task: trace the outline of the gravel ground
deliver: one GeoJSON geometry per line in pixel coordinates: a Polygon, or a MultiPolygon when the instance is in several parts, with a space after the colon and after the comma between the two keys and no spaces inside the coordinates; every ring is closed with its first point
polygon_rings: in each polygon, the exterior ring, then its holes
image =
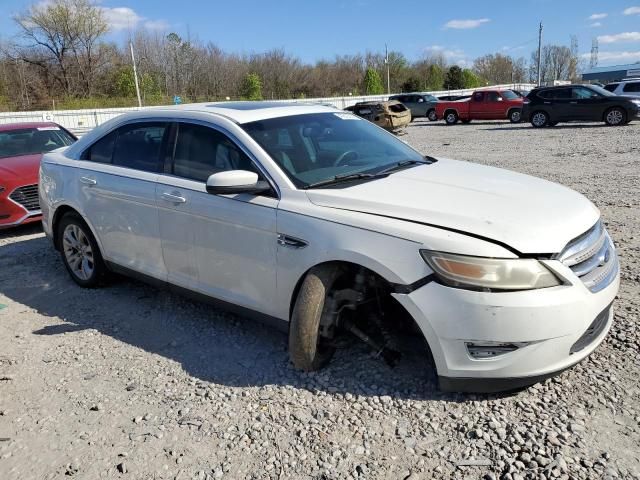
{"type": "Polygon", "coordinates": [[[640,341],[637,325],[640,309],[640,122],[621,128],[571,125],[542,130],[490,121],[447,127],[442,124],[416,120],[402,138],[426,153],[500,166],[563,183],[587,195],[600,208],[619,249],[623,279],[612,332],[591,358],[556,378],[509,396],[439,394],[422,351],[412,349],[393,370],[355,343],[339,351],[330,366],[317,374],[296,373],[287,362],[285,335],[263,326],[133,281],[120,280],[101,290],[85,291],[72,284],[59,259],[37,226],[0,233],[0,479],[106,478],[166,479],[414,479],[640,478],[640,341]]]}

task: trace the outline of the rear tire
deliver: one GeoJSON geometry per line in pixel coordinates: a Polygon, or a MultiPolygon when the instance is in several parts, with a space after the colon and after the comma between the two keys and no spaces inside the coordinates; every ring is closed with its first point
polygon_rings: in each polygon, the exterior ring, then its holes
{"type": "Polygon", "coordinates": [[[297,296],[291,317],[289,332],[289,352],[290,360],[296,368],[306,371],[314,371],[325,365],[333,356],[334,348],[325,344],[319,333],[320,321],[327,307],[327,297],[341,272],[338,266],[329,264],[316,267],[310,270],[304,279],[297,296]]]}
{"type": "Polygon", "coordinates": [[[550,120],[549,116],[546,112],[542,111],[535,111],[531,116],[531,122],[532,126],[536,128],[540,128],[544,127],[548,124],[550,120]]]}
{"type": "Polygon", "coordinates": [[[90,229],[79,214],[70,212],[65,214],[58,225],[57,237],[63,262],[73,281],[83,288],[94,288],[100,285],[107,275],[107,270],[97,243],[90,229]]]}
{"type": "Polygon", "coordinates": [[[427,116],[428,120],[434,122],[432,121],[437,121],[437,115],[435,109],[432,109],[428,111],[427,116]]]}
{"type": "Polygon", "coordinates": [[[450,111],[450,112],[445,113],[444,118],[447,125],[453,125],[457,123],[459,119],[459,118],[458,114],[454,111],[450,111]]]}
{"type": "Polygon", "coordinates": [[[626,111],[619,107],[613,107],[605,112],[604,119],[605,123],[610,126],[617,126],[624,125],[627,121],[627,116],[626,111]]]}

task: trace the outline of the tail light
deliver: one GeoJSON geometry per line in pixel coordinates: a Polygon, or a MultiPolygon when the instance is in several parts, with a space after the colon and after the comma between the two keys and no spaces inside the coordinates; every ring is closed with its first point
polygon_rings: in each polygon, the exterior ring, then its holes
{"type": "Polygon", "coordinates": [[[525,97],[523,100],[523,104],[529,104],[530,102],[530,100],[529,99],[525,97]]]}

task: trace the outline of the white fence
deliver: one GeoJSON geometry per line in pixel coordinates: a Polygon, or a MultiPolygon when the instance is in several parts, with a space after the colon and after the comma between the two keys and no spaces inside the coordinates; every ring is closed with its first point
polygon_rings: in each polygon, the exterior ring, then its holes
{"type": "MultiPolygon", "coordinates": [[[[127,112],[138,110],[138,106],[129,108],[113,108],[55,111],[0,112],[0,124],[23,122],[53,121],[76,133],[81,134],[110,119],[127,112]]],[[[341,109],[362,101],[388,100],[388,95],[375,95],[373,96],[352,96],[285,100],[274,100],[278,102],[317,103],[329,104],[341,109]]],[[[525,90],[530,90],[536,86],[532,84],[506,84],[483,87],[479,89],[502,88],[525,90]]],[[[428,92],[436,96],[449,95],[467,95],[478,89],[464,89],[462,90],[451,90],[428,92]]]]}

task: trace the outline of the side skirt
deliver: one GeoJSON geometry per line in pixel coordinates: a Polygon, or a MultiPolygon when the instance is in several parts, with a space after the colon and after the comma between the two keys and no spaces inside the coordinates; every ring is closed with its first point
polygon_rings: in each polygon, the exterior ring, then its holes
{"type": "Polygon", "coordinates": [[[210,304],[219,308],[267,325],[288,334],[289,328],[289,322],[280,318],[275,317],[244,307],[233,304],[229,302],[167,282],[108,261],[105,261],[107,268],[113,272],[148,284],[158,288],[167,289],[180,295],[199,302],[210,304]]]}

